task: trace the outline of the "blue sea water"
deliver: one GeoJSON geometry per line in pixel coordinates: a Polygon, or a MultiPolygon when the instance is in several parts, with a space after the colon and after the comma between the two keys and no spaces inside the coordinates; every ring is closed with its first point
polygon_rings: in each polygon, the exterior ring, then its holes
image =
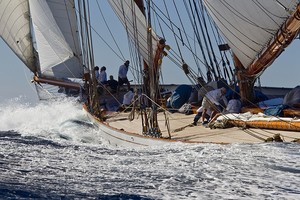
{"type": "Polygon", "coordinates": [[[173,144],[168,146],[134,149],[112,147],[101,139],[101,135],[93,128],[86,118],[81,108],[74,101],[64,100],[49,102],[41,102],[34,105],[22,103],[22,100],[15,99],[0,104],[0,199],[300,199],[300,146],[292,143],[235,144],[231,145],[200,144],[196,145],[173,144]]]}

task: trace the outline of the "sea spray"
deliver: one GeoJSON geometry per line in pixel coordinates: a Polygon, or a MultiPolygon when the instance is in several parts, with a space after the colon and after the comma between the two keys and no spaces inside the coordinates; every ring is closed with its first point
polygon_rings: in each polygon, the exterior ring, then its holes
{"type": "Polygon", "coordinates": [[[93,125],[88,120],[82,109],[82,104],[76,101],[77,99],[68,98],[49,101],[41,101],[34,105],[28,103],[24,103],[22,99],[16,98],[4,103],[0,104],[0,131],[14,131],[20,133],[24,136],[31,136],[48,138],[53,139],[70,140],[91,143],[97,142],[95,143],[101,142],[100,136],[96,132],[93,125]]]}

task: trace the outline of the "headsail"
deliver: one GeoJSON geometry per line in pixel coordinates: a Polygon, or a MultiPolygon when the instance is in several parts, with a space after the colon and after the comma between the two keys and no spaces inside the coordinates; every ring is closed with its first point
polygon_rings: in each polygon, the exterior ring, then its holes
{"type": "Polygon", "coordinates": [[[12,1],[8,0],[2,0],[0,3],[0,36],[12,50],[32,72],[35,72],[34,58],[32,38],[30,32],[30,20],[29,7],[28,0],[16,0],[12,1]]]}
{"type": "Polygon", "coordinates": [[[33,0],[29,0],[33,27],[37,45],[37,50],[39,55],[40,67],[40,72],[42,76],[58,78],[81,78],[83,75],[83,70],[81,62],[78,35],[76,25],[76,19],[74,1],[69,1],[50,0],[46,1],[40,0],[39,1],[33,0]]]}

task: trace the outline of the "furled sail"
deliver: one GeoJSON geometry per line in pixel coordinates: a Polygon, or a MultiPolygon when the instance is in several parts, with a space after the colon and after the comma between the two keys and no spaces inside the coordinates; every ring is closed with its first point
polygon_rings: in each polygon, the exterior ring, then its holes
{"type": "MultiPolygon", "coordinates": [[[[244,67],[247,68],[258,59],[271,42],[279,32],[283,25],[291,16],[299,4],[299,0],[276,0],[272,1],[262,0],[253,1],[245,0],[238,1],[232,0],[204,0],[205,5],[210,14],[225,37],[232,50],[244,67]]],[[[269,61],[264,63],[264,65],[270,64],[274,59],[270,59],[269,61]]],[[[273,57],[278,55],[280,52],[273,57]]]]}
{"type": "MultiPolygon", "coordinates": [[[[148,47],[149,42],[147,39],[147,31],[148,29],[146,19],[144,15],[133,0],[109,0],[109,2],[111,6],[128,33],[131,40],[134,43],[135,47],[143,58],[147,65],[150,65],[149,56],[149,45],[148,47]]],[[[159,41],[159,37],[151,30],[152,36],[152,43],[153,55],[156,50],[157,48],[157,42],[159,41]]]]}
{"type": "Polygon", "coordinates": [[[30,31],[30,21],[28,0],[2,0],[0,3],[0,36],[12,50],[32,72],[35,72],[33,45],[31,36],[30,31]]]}
{"type": "Polygon", "coordinates": [[[40,64],[40,72],[42,76],[60,78],[81,78],[83,75],[83,70],[81,61],[78,35],[76,25],[76,19],[74,1],[70,0],[29,0],[34,33],[35,35],[40,64]]]}

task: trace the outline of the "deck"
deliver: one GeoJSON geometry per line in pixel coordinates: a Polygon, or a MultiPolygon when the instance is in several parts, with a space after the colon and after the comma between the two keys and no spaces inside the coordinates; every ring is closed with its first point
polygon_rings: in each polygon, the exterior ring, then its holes
{"type": "MultiPolygon", "coordinates": [[[[245,129],[236,127],[221,129],[212,129],[208,127],[202,126],[200,122],[196,127],[191,124],[195,115],[187,115],[179,113],[169,113],[169,111],[166,115],[169,120],[170,127],[170,131],[171,139],[174,140],[187,142],[206,143],[219,143],[223,144],[234,143],[258,143],[265,142],[268,138],[272,138],[275,134],[279,134],[284,141],[289,142],[293,141],[300,138],[300,132],[290,131],[286,131],[263,129],[249,128],[245,129]]],[[[131,133],[137,133],[142,135],[142,121],[141,117],[136,111],[134,114],[134,120],[128,120],[129,115],[133,116],[133,113],[124,113],[111,113],[110,117],[106,121],[107,125],[131,133]]],[[[165,116],[163,112],[158,113],[158,120],[161,131],[163,137],[167,138],[169,135],[167,128],[165,124],[165,116]]]]}

